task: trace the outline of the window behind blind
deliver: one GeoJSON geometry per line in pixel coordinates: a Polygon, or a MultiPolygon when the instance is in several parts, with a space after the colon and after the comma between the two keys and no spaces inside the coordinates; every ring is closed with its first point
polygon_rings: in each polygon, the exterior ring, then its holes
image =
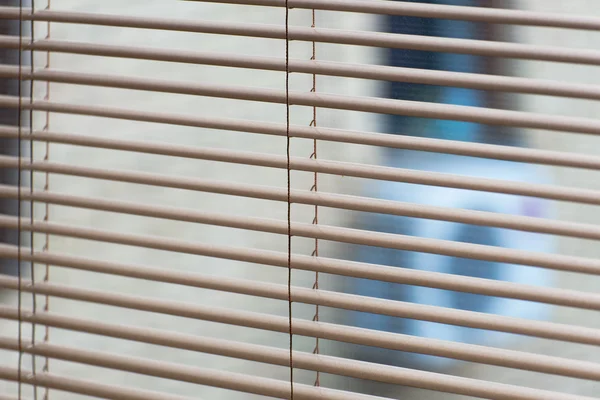
{"type": "Polygon", "coordinates": [[[598,7],[591,2],[506,2],[337,0],[153,1],[136,2],[55,0],[50,3],[9,1],[0,8],[3,25],[1,75],[6,86],[0,101],[5,117],[0,128],[2,180],[0,308],[0,398],[108,398],[115,399],[244,398],[350,399],[385,398],[585,399],[597,397],[600,368],[595,362],[598,344],[597,245],[598,168],[596,102],[600,92],[596,84],[598,7]]]}

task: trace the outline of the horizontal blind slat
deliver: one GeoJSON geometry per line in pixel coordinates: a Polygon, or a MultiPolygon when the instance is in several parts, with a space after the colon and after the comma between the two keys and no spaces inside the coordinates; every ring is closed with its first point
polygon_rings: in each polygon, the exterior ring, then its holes
{"type": "MultiPolygon", "coordinates": [[[[565,187],[543,184],[528,184],[520,182],[471,177],[443,173],[375,166],[321,160],[299,159],[294,159],[294,169],[298,169],[299,163],[304,171],[327,173],[337,175],[386,180],[400,182],[461,189],[484,191],[504,194],[528,196],[596,205],[600,204],[599,190],[565,187]]],[[[97,169],[51,162],[29,161],[23,161],[19,165],[21,169],[100,179],[114,180],[133,183],[198,190],[203,186],[212,186],[214,191],[219,190],[221,194],[226,191],[230,193],[235,191],[234,185],[220,181],[209,183],[209,181],[157,174],[121,170],[97,169]]],[[[17,157],[0,156],[0,166],[7,168],[18,168],[19,164],[17,157]]],[[[268,158],[265,162],[272,163],[268,158]]]]}
{"type": "MultiPolygon", "coordinates": [[[[294,296],[299,295],[299,302],[307,302],[308,298],[321,296],[319,300],[323,306],[339,307],[343,304],[372,313],[389,313],[393,316],[496,331],[584,344],[596,345],[600,344],[600,330],[591,328],[540,321],[534,321],[495,315],[439,307],[370,298],[333,292],[302,290],[294,289],[294,296]],[[350,301],[339,301],[340,297],[350,301]]],[[[289,333],[289,318],[271,315],[225,308],[120,294],[112,292],[98,291],[57,284],[37,283],[35,285],[25,284],[20,287],[22,291],[32,293],[164,314],[284,333],[289,333]]],[[[401,335],[346,326],[293,319],[292,330],[294,334],[392,349],[397,348],[402,349],[406,344],[401,335]]],[[[0,276],[0,287],[17,290],[19,286],[17,278],[0,276]]]]}
{"type": "MultiPolygon", "coordinates": [[[[423,4],[400,1],[344,0],[287,0],[287,4],[291,8],[379,14],[405,16],[414,16],[428,18],[451,19],[502,24],[593,30],[600,29],[600,18],[592,16],[574,15],[509,9],[476,7],[435,4],[423,4]]],[[[286,7],[286,0],[201,0],[207,2],[227,4],[265,6],[276,7],[286,7]]]]}
{"type": "MultiPolygon", "coordinates": [[[[35,354],[139,373],[154,376],[222,387],[281,398],[290,398],[284,393],[289,392],[289,383],[268,378],[261,378],[235,373],[228,373],[197,367],[191,367],[179,364],[154,361],[150,359],[124,356],[116,354],[91,351],[43,343],[28,347],[25,352],[35,354]]],[[[496,383],[478,381],[471,379],[404,369],[401,379],[410,386],[423,387],[427,385],[445,391],[497,400],[591,400],[593,398],[496,383]]],[[[294,398],[310,400],[315,399],[329,399],[334,400],[350,399],[363,400],[383,398],[294,383],[294,398]]],[[[17,340],[0,338],[0,346],[18,348],[17,340]]]]}
{"type": "MultiPolygon", "coordinates": [[[[447,52],[497,57],[506,57],[522,59],[584,64],[600,65],[600,52],[595,50],[562,48],[554,46],[538,46],[514,43],[475,40],[386,33],[292,26],[286,32],[285,25],[275,25],[241,23],[231,24],[222,22],[200,21],[91,13],[45,10],[35,11],[35,20],[44,21],[148,29],[159,29],[188,32],[277,39],[341,44],[376,47],[399,48],[437,52],[447,52]]],[[[19,8],[0,9],[1,18],[18,19],[19,8]]],[[[31,19],[31,12],[23,12],[23,19],[31,19]]],[[[29,39],[25,38],[23,42],[28,43],[29,39]]]]}
{"type": "MultiPolygon", "coordinates": [[[[600,204],[600,196],[597,190],[564,187],[539,184],[526,184],[518,182],[468,177],[443,173],[425,172],[395,168],[373,167],[380,175],[371,174],[371,167],[367,166],[361,171],[362,166],[358,164],[345,164],[358,166],[352,175],[350,169],[340,168],[336,171],[329,167],[344,166],[344,163],[331,162],[324,168],[314,168],[326,163],[323,161],[314,161],[306,159],[305,165],[313,167],[304,170],[333,173],[368,178],[374,175],[384,179],[416,184],[421,184],[470,190],[476,190],[544,198],[590,204],[600,204]]],[[[242,186],[244,190],[236,190],[234,183],[225,182],[141,172],[136,171],[101,169],[50,162],[30,161],[22,161],[20,169],[91,178],[184,189],[206,191],[216,193],[238,195],[249,197],[257,196],[263,198],[272,199],[272,194],[263,193],[259,195],[260,186],[248,185],[242,186]]],[[[7,168],[19,168],[18,159],[14,157],[0,156],[0,166],[7,168]]]]}
{"type": "MultiPolygon", "coordinates": [[[[322,192],[314,192],[298,190],[291,190],[290,199],[293,203],[307,204],[359,211],[372,212],[473,224],[542,233],[591,239],[600,239],[600,227],[588,224],[547,220],[539,218],[469,210],[456,209],[351,196],[322,192]]],[[[27,134],[27,138],[58,143],[63,143],[121,150],[144,152],[146,153],[223,161],[228,160],[242,162],[244,152],[214,150],[210,149],[175,145],[168,143],[157,143],[98,138],[73,134],[39,133],[27,134]],[[207,153],[215,155],[207,157],[207,153]]],[[[279,163],[275,163],[276,156],[245,153],[254,156],[248,164],[284,167],[279,163]]],[[[262,187],[264,194],[263,198],[282,201],[282,189],[262,187]]],[[[19,193],[16,188],[0,185],[0,196],[14,196],[19,193]]],[[[12,128],[16,133],[7,137],[18,137],[18,128],[12,128]]],[[[56,196],[53,194],[44,194],[36,193],[35,196],[56,196]]],[[[4,136],[0,126],[0,137],[4,136]]],[[[237,187],[238,192],[242,193],[241,187],[237,187]]]]}
{"type": "MultiPolygon", "coordinates": [[[[592,16],[575,15],[508,9],[502,9],[434,4],[422,4],[399,1],[345,0],[288,0],[288,7],[292,8],[368,13],[378,14],[464,20],[482,22],[531,26],[592,30],[600,29],[600,18],[592,16]]],[[[205,2],[228,4],[279,7],[286,7],[286,0],[201,0],[205,2]]],[[[13,7],[1,7],[5,8],[0,15],[5,18],[18,18],[13,7]]],[[[24,15],[29,16],[32,10],[28,8],[24,8],[24,15]]],[[[38,11],[36,10],[36,20],[38,11]]]]}
{"type": "MultiPolygon", "coordinates": [[[[0,184],[0,198],[19,198],[24,201],[33,201],[64,206],[68,206],[173,220],[230,227],[234,228],[283,234],[287,234],[287,228],[283,226],[285,221],[248,217],[236,216],[220,213],[202,212],[197,210],[177,207],[151,205],[132,202],[70,195],[43,191],[25,192],[12,186],[0,184]]],[[[596,225],[547,220],[539,218],[514,216],[496,213],[433,207],[414,205],[412,211],[410,202],[406,208],[410,212],[402,212],[393,214],[423,218],[423,214],[431,219],[437,219],[463,223],[474,223],[484,226],[492,226],[536,232],[594,239],[600,239],[600,229],[596,225]]],[[[313,194],[314,197],[325,197],[326,193],[313,194]]],[[[292,232],[302,236],[308,233],[292,232]]],[[[308,226],[305,224],[297,224],[297,226],[308,226]]],[[[320,225],[327,229],[328,225],[320,225]]],[[[343,230],[343,228],[330,228],[343,230]]]]}
{"type": "MultiPolygon", "coordinates": [[[[580,84],[530,78],[525,78],[430,70],[374,65],[291,59],[288,66],[290,72],[346,77],[415,83],[434,85],[462,87],[483,90],[504,91],[521,93],[600,100],[600,88],[596,85],[580,84]]],[[[183,50],[128,46],[41,39],[28,46],[34,50],[79,54],[183,63],[276,71],[286,71],[285,60],[273,57],[259,57],[234,54],[203,52],[195,52],[183,50]]],[[[52,69],[44,69],[33,72],[36,80],[63,81],[69,78],[69,72],[52,69]]],[[[16,67],[3,65],[0,70],[1,76],[16,77],[19,73],[16,67]]],[[[30,79],[32,71],[21,71],[22,78],[30,79]]]]}
{"type": "MultiPolygon", "coordinates": [[[[291,222],[292,236],[308,237],[360,245],[373,246],[472,259],[523,265],[566,271],[594,274],[600,274],[600,260],[584,257],[542,253],[468,243],[367,231],[323,225],[316,226],[311,224],[291,222]]],[[[19,222],[18,218],[0,214],[0,226],[11,229],[61,235],[118,244],[137,246],[199,255],[213,250],[203,250],[203,244],[159,237],[125,234],[71,225],[41,222],[19,222]]],[[[286,221],[248,218],[239,222],[246,227],[267,232],[286,234],[287,226],[286,221]]],[[[207,218],[213,224],[224,226],[236,226],[239,217],[220,217],[214,214],[207,218]]]]}
{"type": "MultiPolygon", "coordinates": [[[[60,328],[175,348],[236,358],[283,366],[289,366],[289,351],[269,346],[251,344],[156,329],[114,324],[44,312],[36,314],[27,313],[21,317],[23,321],[60,328]]],[[[428,354],[444,354],[456,357],[458,353],[469,354],[461,356],[469,361],[480,362],[553,374],[596,380],[600,375],[600,364],[591,363],[507,350],[449,342],[438,341],[406,336],[405,340],[409,342],[407,349],[418,349],[421,342],[421,348],[426,350],[428,354]]],[[[401,384],[405,369],[323,355],[310,354],[298,351],[293,351],[293,366],[297,368],[390,383],[401,384]]],[[[0,306],[0,318],[19,319],[18,309],[0,306]]]]}
{"type": "MultiPolygon", "coordinates": [[[[366,278],[394,283],[407,284],[500,297],[504,297],[593,310],[600,310],[600,294],[564,289],[540,287],[508,282],[410,269],[358,263],[324,258],[305,258],[307,265],[301,263],[295,258],[292,264],[295,269],[307,270],[344,276],[366,278]]],[[[209,288],[231,292],[257,295],[257,292],[249,293],[246,288],[247,284],[234,284],[235,280],[220,278],[218,282],[211,277],[195,273],[189,273],[139,265],[127,264],[96,260],[51,252],[31,253],[30,249],[21,248],[21,259],[24,260],[89,271],[204,288],[209,288]]],[[[0,256],[16,260],[18,251],[16,246],[0,245],[0,256]]],[[[239,250],[232,249],[230,259],[236,259],[239,250]]],[[[274,296],[275,292],[269,289],[267,297],[274,296]]],[[[270,266],[287,267],[282,263],[270,266]]]]}
{"type": "MultiPolygon", "coordinates": [[[[292,125],[290,131],[292,137],[347,143],[379,146],[478,157],[499,159],[510,161],[536,163],[550,165],[592,169],[600,169],[600,157],[582,154],[571,154],[563,152],[474,143],[437,139],[403,136],[375,133],[343,130],[321,127],[317,128],[292,125]]],[[[189,125],[199,127],[281,136],[285,136],[285,125],[274,123],[245,120],[210,118],[192,118],[170,114],[171,121],[166,123],[177,125],[189,125]]],[[[35,130],[30,134],[22,136],[22,140],[39,137],[48,140],[54,137],[56,141],[68,134],[40,131],[35,130]]],[[[108,113],[100,115],[109,117],[136,120],[144,120],[139,112],[130,111],[125,114],[108,113]]],[[[19,137],[18,128],[0,125],[0,137],[19,137]]],[[[78,135],[68,135],[70,142],[61,140],[61,143],[83,144],[86,139],[78,135]]],[[[165,116],[161,121],[170,117],[165,116]]]]}
{"type": "MultiPolygon", "coordinates": [[[[195,367],[144,358],[130,357],[112,353],[106,353],[44,343],[31,345],[22,350],[26,353],[85,364],[174,380],[256,394],[276,398],[289,399],[290,386],[288,382],[231,372],[227,372],[204,368],[195,367]]],[[[294,398],[310,400],[314,399],[337,400],[349,399],[354,400],[375,400],[384,398],[309,386],[295,382],[294,387],[294,398]]],[[[0,336],[0,347],[14,350],[18,349],[18,340],[0,336]]],[[[36,374],[28,378],[34,382],[45,374],[36,374]]]]}
{"type": "MultiPolygon", "coordinates": [[[[549,220],[535,217],[525,217],[506,214],[431,206],[332,194],[325,192],[317,193],[297,190],[293,192],[289,199],[294,203],[317,205],[327,207],[429,219],[486,226],[490,226],[516,230],[590,239],[600,239],[600,228],[591,224],[549,220]]],[[[251,225],[243,224],[240,219],[240,225],[226,225],[230,222],[216,222],[220,216],[227,216],[219,213],[214,214],[206,213],[191,209],[178,209],[171,207],[152,206],[129,202],[102,199],[39,191],[28,193],[20,192],[21,200],[42,202],[59,205],[67,205],[76,207],[169,219],[174,220],[230,226],[242,229],[260,230],[256,224],[251,225]],[[210,220],[211,214],[216,219],[210,220]]],[[[19,189],[12,186],[0,185],[0,198],[19,198],[19,189]]],[[[280,195],[279,191],[273,191],[273,196],[280,195]]]]}
{"type": "MultiPolygon", "coordinates": [[[[38,373],[34,374],[30,371],[25,370],[21,370],[21,382],[39,387],[44,387],[66,392],[76,393],[84,395],[114,400],[192,400],[192,398],[134,388],[110,384],[102,384],[95,381],[76,379],[59,375],[46,373],[38,373]]],[[[0,366],[0,379],[19,382],[19,370],[16,368],[11,368],[0,366]]]]}
{"type": "MultiPolygon", "coordinates": [[[[291,91],[288,98],[285,92],[280,90],[204,83],[182,82],[169,80],[149,79],[120,75],[86,74],[73,73],[70,77],[64,76],[64,80],[77,81],[81,84],[109,87],[185,94],[211,97],[284,104],[289,100],[290,105],[296,105],[416,117],[480,123],[494,125],[577,133],[600,135],[600,122],[595,119],[486,108],[369,97],[348,96],[322,93],[299,92],[291,91]]],[[[85,106],[74,108],[67,104],[40,100],[29,101],[19,106],[19,98],[2,95],[0,99],[0,105],[8,107],[20,107],[40,111],[55,111],[60,112],[60,108],[79,110],[92,109],[85,106]]]]}

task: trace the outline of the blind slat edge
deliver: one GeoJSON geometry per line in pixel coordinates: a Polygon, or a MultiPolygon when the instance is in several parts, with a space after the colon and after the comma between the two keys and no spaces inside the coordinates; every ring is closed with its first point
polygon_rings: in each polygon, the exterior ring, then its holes
{"type": "MultiPolygon", "coordinates": [[[[522,59],[600,65],[600,52],[593,50],[564,48],[553,46],[540,46],[503,42],[495,42],[467,39],[460,39],[399,34],[319,28],[319,29],[297,26],[290,26],[287,34],[284,26],[276,25],[241,23],[231,24],[220,22],[145,17],[61,11],[40,10],[35,12],[36,20],[57,22],[148,29],[159,29],[200,33],[253,37],[275,39],[282,39],[363,46],[396,48],[488,56],[517,58],[522,59]]],[[[19,8],[10,10],[0,8],[0,16],[18,19],[19,8]]],[[[31,19],[31,12],[22,14],[24,19],[31,19]]],[[[24,41],[27,45],[31,41],[25,37],[24,41]]]]}
{"type": "MultiPolygon", "coordinates": [[[[51,327],[114,337],[122,339],[198,352],[206,353],[282,366],[289,366],[289,352],[284,349],[215,338],[204,337],[150,328],[111,324],[97,321],[70,317],[45,312],[43,313],[27,313],[21,316],[22,320],[51,327]]],[[[448,342],[425,340],[407,337],[405,341],[422,341],[422,349],[428,349],[428,342],[434,349],[428,353],[438,355],[442,353],[453,355],[463,352],[463,359],[470,361],[548,373],[585,379],[598,380],[600,375],[600,364],[539,355],[528,353],[448,342]]],[[[318,355],[297,351],[293,351],[293,367],[297,368],[390,383],[401,384],[404,369],[324,355],[318,355]],[[339,368],[343,364],[347,365],[347,369],[339,368]]],[[[0,318],[19,319],[19,314],[17,308],[0,307],[0,318]]]]}
{"type": "MultiPolygon", "coordinates": [[[[349,308],[356,308],[368,312],[380,313],[385,312],[394,316],[469,327],[584,344],[598,345],[600,341],[600,331],[596,329],[548,322],[523,320],[522,319],[446,308],[371,298],[366,300],[364,296],[343,294],[332,292],[320,292],[323,294],[319,300],[325,306],[339,307],[345,304],[349,308]],[[339,301],[340,297],[348,300],[339,301]]],[[[27,292],[144,311],[209,321],[285,333],[289,333],[289,320],[285,317],[278,317],[273,315],[209,306],[108,292],[77,288],[72,286],[36,282],[35,286],[30,284],[22,285],[21,290],[27,292]]],[[[295,334],[387,348],[396,348],[403,345],[399,335],[345,326],[293,319],[292,329],[295,334]]],[[[18,278],[0,277],[0,287],[14,290],[18,289],[18,278]]],[[[301,296],[297,301],[309,303],[310,297],[315,299],[320,293],[294,289],[301,296]]]]}

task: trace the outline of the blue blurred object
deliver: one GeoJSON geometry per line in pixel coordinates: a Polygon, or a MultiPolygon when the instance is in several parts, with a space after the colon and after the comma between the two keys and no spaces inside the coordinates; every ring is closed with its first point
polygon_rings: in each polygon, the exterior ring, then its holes
{"type": "MultiPolygon", "coordinates": [[[[551,236],[511,230],[397,216],[366,214],[358,223],[358,228],[374,231],[540,252],[553,252],[553,241],[551,236]]],[[[454,208],[539,217],[553,217],[551,202],[510,195],[391,182],[378,181],[365,188],[365,195],[390,200],[454,208]]],[[[352,259],[356,261],[541,286],[552,286],[553,272],[539,268],[490,262],[365,246],[354,246],[352,259]]],[[[549,317],[550,306],[544,304],[362,279],[352,279],[351,291],[360,295],[523,318],[541,320],[549,317]]],[[[391,149],[387,149],[382,155],[385,166],[493,179],[534,183],[550,183],[543,167],[497,160],[391,149]]],[[[522,146],[524,141],[518,132],[509,129],[455,121],[431,120],[400,116],[385,116],[385,129],[388,133],[474,142],[522,146]]],[[[350,324],[361,327],[443,340],[491,345],[503,345],[514,336],[456,326],[356,312],[351,312],[350,324]]],[[[476,56],[393,49],[387,52],[387,65],[403,67],[478,73],[486,73],[489,67],[488,60],[476,56]]],[[[390,82],[386,84],[387,98],[486,107],[490,105],[489,94],[476,90],[390,82]]],[[[485,25],[469,22],[393,16],[387,17],[388,31],[395,33],[475,39],[481,39],[485,25]]],[[[371,347],[359,347],[358,358],[370,361],[433,370],[449,367],[454,360],[424,355],[408,354],[371,347]]],[[[475,0],[451,1],[424,1],[428,3],[476,6],[475,0]]]]}

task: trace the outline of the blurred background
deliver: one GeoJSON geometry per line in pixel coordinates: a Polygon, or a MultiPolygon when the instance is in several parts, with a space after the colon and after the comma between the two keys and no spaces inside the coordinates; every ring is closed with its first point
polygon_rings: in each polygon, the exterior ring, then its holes
{"type": "MultiPolygon", "coordinates": [[[[316,126],[530,147],[586,154],[600,154],[600,140],[592,135],[457,124],[321,108],[316,113],[316,126]]],[[[290,24],[299,26],[445,36],[600,50],[600,32],[458,23],[434,24],[427,20],[320,11],[293,9],[290,14],[290,24]]],[[[101,106],[198,117],[205,116],[285,123],[285,106],[278,104],[63,84],[35,82],[33,97],[63,103],[101,106]]],[[[492,60],[467,56],[455,57],[345,45],[318,43],[315,50],[317,60],[425,68],[515,76],[592,84],[600,84],[600,77],[593,66],[517,60],[492,60]]],[[[51,113],[48,128],[53,132],[255,152],[285,156],[286,137],[67,114],[51,113]]],[[[286,188],[286,170],[58,144],[50,145],[49,160],[76,166],[126,170],[286,188]]],[[[346,78],[318,76],[315,92],[439,102],[591,118],[597,118],[600,105],[593,101],[530,95],[502,95],[346,78]]],[[[53,174],[48,184],[52,192],[188,208],[202,211],[286,220],[286,203],[53,174]]],[[[287,252],[287,236],[52,205],[48,214],[51,221],[112,231],[181,239],[185,241],[287,252]]],[[[52,23],[51,39],[126,46],[281,57],[286,47],[282,40],[126,28],[52,23]]],[[[57,53],[50,54],[52,69],[284,90],[286,77],[280,72],[57,53]]],[[[52,235],[48,243],[52,251],[107,260],[287,285],[287,270],[283,268],[52,235]]],[[[92,289],[288,316],[286,302],[52,266],[49,281],[92,289]]],[[[281,25],[284,21],[284,9],[169,0],[52,0],[52,9],[168,18],[281,25]]],[[[143,327],[166,328],[180,332],[288,348],[288,335],[56,298],[50,298],[51,312],[143,327]]],[[[51,328],[50,342],[60,344],[283,379],[290,375],[286,368],[51,328]]],[[[475,161],[395,151],[366,146],[318,141],[318,158],[435,171],[457,168],[454,173],[472,175],[489,168],[475,161]]],[[[432,360],[421,367],[460,376],[598,397],[600,383],[456,361],[449,363],[432,360]]],[[[139,387],[207,399],[251,399],[259,396],[52,360],[50,371],[68,376],[139,387]]],[[[430,192],[415,185],[399,185],[351,177],[318,174],[318,191],[428,203],[433,198],[444,199],[444,192],[430,192]]],[[[561,186],[600,189],[597,171],[563,168],[545,168],[528,171],[503,163],[489,167],[493,178],[553,183],[561,186]]],[[[493,341],[480,332],[476,337],[454,336],[458,340],[594,362],[600,353],[599,349],[588,346],[515,336],[507,341],[493,341]]],[[[453,1],[445,4],[475,5],[600,16],[600,3],[589,0],[531,0],[486,2],[453,1]]],[[[416,235],[394,219],[319,207],[319,224],[416,235]]],[[[462,397],[416,389],[396,388],[321,374],[321,385],[404,399],[456,399],[462,397]]],[[[358,248],[319,240],[319,256],[419,268],[420,260],[400,261],[400,251],[389,255],[375,248],[358,248]]],[[[503,312],[587,327],[600,327],[600,320],[594,312],[557,306],[531,310],[512,304],[503,312]]],[[[600,249],[592,240],[528,236],[526,240],[514,239],[531,250],[598,258],[600,249]]],[[[598,278],[571,273],[516,273],[515,281],[598,293],[598,278]]],[[[418,301],[419,293],[400,288],[384,289],[362,282],[321,275],[320,288],[391,298],[401,292],[398,300],[418,301]]],[[[544,217],[595,224],[600,222],[597,207],[563,202],[545,202],[539,209],[544,217]]],[[[379,329],[391,329],[364,316],[321,307],[320,319],[379,329]]],[[[481,301],[487,312],[494,307],[493,299],[465,298],[453,297],[443,306],[470,309],[481,301]]],[[[309,126],[314,118],[312,107],[292,106],[290,116],[292,124],[309,126]]],[[[321,341],[321,352],[361,358],[360,350],[321,341]]],[[[314,151],[312,140],[292,138],[291,155],[308,158],[314,151]]],[[[313,55],[313,43],[293,41],[289,57],[308,60],[313,55]]],[[[291,74],[290,90],[308,92],[313,86],[312,75],[291,74]]],[[[292,172],[292,188],[310,190],[315,178],[311,172],[292,172]]],[[[295,221],[312,223],[315,207],[294,204],[291,212],[295,221]]],[[[311,255],[316,245],[313,239],[293,237],[293,253],[311,255]]],[[[293,284],[311,288],[315,279],[314,272],[294,270],[293,284]]],[[[315,306],[294,303],[293,317],[313,319],[315,306]]],[[[311,352],[316,343],[314,338],[296,336],[293,343],[298,350],[311,352]]],[[[16,323],[0,319],[1,335],[17,337],[16,323]]],[[[376,362],[400,364],[400,354],[385,360],[377,351],[367,350],[376,362]]],[[[298,382],[313,384],[316,373],[298,370],[295,375],[298,382]]],[[[17,355],[0,350],[0,364],[17,365],[17,355]]],[[[0,290],[3,304],[17,305],[16,292],[0,290]]],[[[45,113],[34,113],[33,126],[40,130],[47,122],[45,113]]],[[[400,332],[422,335],[426,327],[402,325],[400,332]]],[[[32,156],[39,161],[47,155],[45,144],[36,144],[32,156]]],[[[15,384],[0,381],[0,393],[17,393],[15,384]]],[[[34,187],[42,189],[47,182],[44,173],[34,174],[34,187]]],[[[450,240],[476,241],[486,234],[476,233],[450,240]]],[[[41,248],[47,243],[45,235],[35,235],[34,247],[41,248]]],[[[41,219],[47,213],[44,205],[36,204],[35,216],[41,219]]],[[[43,68],[47,61],[44,53],[36,56],[35,65],[43,68]]],[[[46,37],[45,23],[35,29],[36,38],[46,37]]],[[[459,273],[478,276],[478,265],[459,273]]],[[[514,200],[494,197],[500,208],[514,200]]],[[[54,398],[75,399],[83,396],[61,393],[54,398]]],[[[452,262],[441,257],[430,261],[439,266],[452,262]]],[[[23,307],[30,307],[31,295],[22,295],[23,307]]],[[[440,291],[429,295],[423,303],[435,302],[440,291]]],[[[446,328],[438,326],[432,337],[442,335],[446,328]]],[[[44,266],[37,266],[38,279],[44,275],[44,266]]],[[[456,203],[448,207],[479,207],[456,203]]],[[[45,2],[36,2],[36,8],[45,8],[45,2]]]]}

